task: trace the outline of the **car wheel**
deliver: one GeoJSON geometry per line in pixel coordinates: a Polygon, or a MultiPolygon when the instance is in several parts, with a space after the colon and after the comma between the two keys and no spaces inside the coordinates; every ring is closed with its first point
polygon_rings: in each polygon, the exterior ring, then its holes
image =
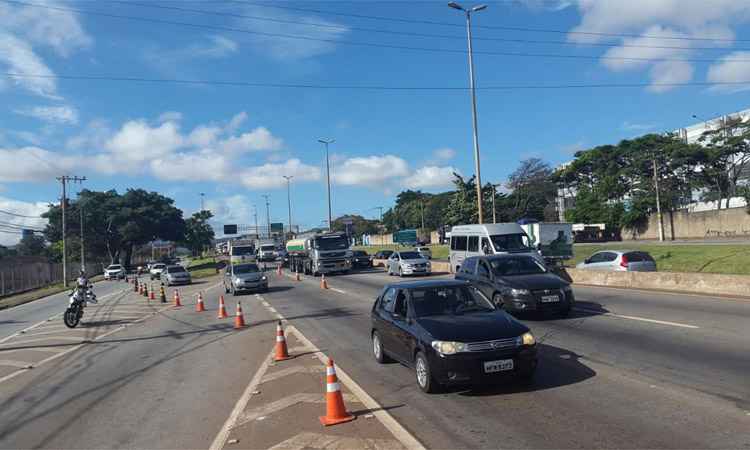
{"type": "Polygon", "coordinates": [[[525,385],[529,385],[533,384],[534,380],[535,373],[535,369],[531,369],[533,370],[524,371],[519,373],[518,375],[518,379],[521,383],[525,385]]]}
{"type": "Polygon", "coordinates": [[[398,275],[399,277],[403,277],[403,272],[401,267],[399,267],[398,271],[398,275]]]}
{"type": "Polygon", "coordinates": [[[432,376],[428,361],[422,352],[416,354],[415,363],[415,369],[417,382],[421,390],[426,393],[435,393],[439,391],[440,385],[436,382],[432,376]]]}
{"type": "Polygon", "coordinates": [[[383,350],[382,343],[378,332],[374,331],[372,335],[372,345],[373,355],[375,359],[378,363],[382,364],[392,361],[388,356],[386,356],[383,350]]]}
{"type": "Polygon", "coordinates": [[[225,294],[228,294],[230,291],[230,289],[225,285],[224,284],[225,294]]]}
{"type": "Polygon", "coordinates": [[[230,288],[230,292],[232,296],[236,296],[237,295],[236,292],[236,288],[232,285],[230,288]]]}

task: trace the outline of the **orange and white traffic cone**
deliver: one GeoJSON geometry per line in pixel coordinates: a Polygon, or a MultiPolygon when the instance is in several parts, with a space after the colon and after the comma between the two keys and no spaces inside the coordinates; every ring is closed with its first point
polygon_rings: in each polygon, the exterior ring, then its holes
{"type": "Polygon", "coordinates": [[[275,354],[274,361],[282,361],[290,358],[284,333],[281,322],[280,320],[277,325],[275,354]]]}
{"type": "Polygon", "coordinates": [[[219,300],[219,312],[218,319],[221,319],[229,317],[228,316],[226,309],[223,295],[220,295],[219,300]]]}
{"type": "Polygon", "coordinates": [[[155,294],[153,286],[153,284],[152,282],[150,287],[149,294],[149,300],[155,300],[155,294]]]}
{"type": "Polygon", "coordinates": [[[319,417],[321,424],[327,426],[348,422],[357,418],[348,412],[345,407],[340,385],[337,378],[333,360],[329,358],[326,371],[327,378],[326,397],[326,416],[319,417]]]}
{"type": "Polygon", "coordinates": [[[181,307],[181,301],[179,293],[177,289],[176,288],[174,295],[174,306],[177,307],[181,307]]]}
{"type": "Polygon", "coordinates": [[[236,314],[235,317],[234,328],[237,329],[245,327],[245,323],[243,314],[241,304],[239,301],[237,304],[236,314]]]}
{"type": "Polygon", "coordinates": [[[204,312],[205,310],[202,294],[203,293],[199,292],[196,307],[196,312],[204,312]]]}
{"type": "Polygon", "coordinates": [[[164,286],[162,285],[160,288],[160,293],[159,295],[160,303],[166,304],[167,302],[166,294],[164,286]]]}
{"type": "Polygon", "coordinates": [[[323,289],[329,289],[327,282],[325,278],[325,274],[322,274],[321,277],[320,288],[323,289]]]}

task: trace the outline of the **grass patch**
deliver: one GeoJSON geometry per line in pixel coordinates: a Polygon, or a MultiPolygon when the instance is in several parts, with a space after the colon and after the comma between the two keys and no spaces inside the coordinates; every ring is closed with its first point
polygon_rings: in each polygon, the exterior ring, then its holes
{"type": "Polygon", "coordinates": [[[222,261],[217,261],[213,256],[208,258],[198,258],[190,260],[187,269],[190,273],[193,279],[206,278],[217,274],[217,268],[219,269],[223,268],[224,262],[222,261]]]}
{"type": "MultiPolygon", "coordinates": [[[[17,306],[52,295],[72,290],[72,286],[73,282],[70,282],[68,288],[63,287],[63,283],[58,283],[44,287],[0,298],[0,310],[17,306]]],[[[103,280],[103,275],[98,275],[91,278],[90,281],[95,282],[103,280]]]]}
{"type": "Polygon", "coordinates": [[[574,258],[568,261],[567,266],[573,266],[598,251],[608,249],[618,250],[622,249],[646,251],[656,260],[658,271],[673,272],[692,272],[724,274],[737,274],[750,275],[750,245],[743,244],[731,245],[706,245],[690,244],[686,245],[672,244],[668,245],[658,244],[618,243],[603,245],[594,245],[578,244],[574,246],[574,258]]]}
{"type": "MultiPolygon", "coordinates": [[[[393,244],[391,245],[356,246],[352,248],[356,250],[363,250],[371,255],[376,253],[381,250],[395,250],[405,251],[415,248],[408,246],[402,246],[393,244]]],[[[433,259],[448,259],[449,253],[449,249],[447,245],[427,245],[431,250],[433,259]]]]}

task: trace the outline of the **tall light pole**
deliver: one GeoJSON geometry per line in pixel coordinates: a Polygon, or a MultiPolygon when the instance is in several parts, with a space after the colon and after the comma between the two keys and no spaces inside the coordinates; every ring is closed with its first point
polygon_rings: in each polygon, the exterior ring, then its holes
{"type": "Polygon", "coordinates": [[[201,200],[200,201],[200,208],[201,212],[204,211],[204,199],[205,193],[202,193],[201,191],[200,196],[201,200]]]}
{"type": "Polygon", "coordinates": [[[84,217],[83,202],[79,200],[80,224],[80,237],[81,257],[80,255],[81,261],[81,270],[85,270],[85,259],[84,236],[84,217]]]}
{"type": "Polygon", "coordinates": [[[254,216],[255,226],[256,235],[258,239],[260,238],[258,220],[257,209],[257,205],[253,205],[254,216]]]}
{"type": "Polygon", "coordinates": [[[64,175],[56,178],[62,185],[61,208],[62,248],[63,278],[63,287],[67,288],[68,286],[67,256],[66,245],[66,202],[67,204],[66,191],[67,183],[70,182],[79,183],[85,181],[87,177],[70,176],[64,175]]]}
{"type": "Polygon", "coordinates": [[[477,199],[478,215],[478,223],[483,224],[482,189],[480,166],[480,158],[477,119],[476,100],[473,55],[471,28],[471,13],[480,11],[486,8],[488,5],[480,5],[467,9],[454,2],[449,2],[447,6],[464,12],[466,17],[468,48],[469,73],[472,107],[473,129],[474,158],[475,163],[477,199]]]}
{"type": "Polygon", "coordinates": [[[335,139],[325,139],[321,138],[317,141],[325,145],[326,155],[326,170],[327,182],[328,204],[328,228],[331,232],[332,222],[332,216],[331,197],[330,176],[329,153],[329,144],[335,143],[335,139]]]}
{"type": "Polygon", "coordinates": [[[265,195],[261,195],[265,198],[267,214],[267,235],[270,240],[271,237],[270,214],[270,204],[268,199],[269,197],[268,195],[264,194],[265,195]]]}
{"type": "Polygon", "coordinates": [[[289,230],[290,236],[292,233],[292,225],[291,204],[290,187],[292,176],[283,176],[284,180],[285,178],[287,182],[288,194],[288,216],[289,230]]]}

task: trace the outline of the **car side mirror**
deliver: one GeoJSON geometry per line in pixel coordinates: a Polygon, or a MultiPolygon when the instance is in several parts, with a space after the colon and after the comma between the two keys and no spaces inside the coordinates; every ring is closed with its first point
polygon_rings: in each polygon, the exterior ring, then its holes
{"type": "Polygon", "coordinates": [[[586,258],[584,261],[585,264],[589,264],[591,261],[591,259],[590,258],[586,258]]]}

